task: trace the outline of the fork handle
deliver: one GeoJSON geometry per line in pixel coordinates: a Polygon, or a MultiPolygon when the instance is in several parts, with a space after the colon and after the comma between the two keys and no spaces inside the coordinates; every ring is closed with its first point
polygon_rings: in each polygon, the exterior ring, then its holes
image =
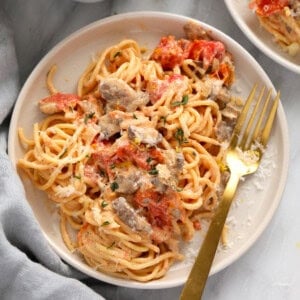
{"type": "Polygon", "coordinates": [[[232,173],[227,184],[223,194],[222,200],[221,200],[214,216],[212,220],[206,235],[189,276],[187,281],[182,291],[180,298],[182,300],[197,300],[201,299],[204,289],[211,267],[218,245],[220,238],[225,222],[227,216],[241,176],[237,174],[232,173]]]}

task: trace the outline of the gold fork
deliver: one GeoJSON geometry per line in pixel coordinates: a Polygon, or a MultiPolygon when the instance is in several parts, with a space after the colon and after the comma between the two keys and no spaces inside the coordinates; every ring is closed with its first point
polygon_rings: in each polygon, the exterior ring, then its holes
{"type": "Polygon", "coordinates": [[[262,88],[257,98],[256,96],[257,85],[254,85],[241,112],[234,129],[232,135],[226,155],[226,163],[230,172],[230,176],[225,188],[222,198],[212,220],[207,233],[189,276],[187,281],[182,291],[180,300],[200,300],[210,271],[226,218],[228,213],[239,182],[241,177],[255,172],[257,170],[269,138],[279,101],[280,93],[278,92],[272,104],[270,104],[272,90],[268,91],[265,101],[263,100],[266,88],[262,88]],[[255,105],[253,99],[257,99],[255,105]]]}

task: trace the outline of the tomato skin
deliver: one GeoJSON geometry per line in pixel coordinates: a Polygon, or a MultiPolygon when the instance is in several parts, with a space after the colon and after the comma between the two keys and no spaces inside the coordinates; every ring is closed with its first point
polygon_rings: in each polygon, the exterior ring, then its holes
{"type": "Polygon", "coordinates": [[[203,65],[207,68],[211,64],[213,59],[216,58],[221,60],[225,54],[225,47],[223,43],[219,41],[198,40],[190,41],[186,39],[175,40],[175,36],[169,36],[165,37],[162,37],[160,42],[152,54],[151,59],[160,62],[164,70],[172,69],[176,66],[181,66],[184,60],[188,58],[194,60],[199,61],[203,61],[203,65]]]}
{"type": "Polygon", "coordinates": [[[162,153],[156,148],[150,148],[149,151],[149,156],[147,157],[148,159],[150,155],[150,158],[154,160],[158,163],[163,163],[164,161],[164,157],[162,153]]]}
{"type": "Polygon", "coordinates": [[[225,48],[224,44],[218,41],[217,41],[195,40],[192,45],[188,58],[199,61],[203,61],[204,65],[205,66],[209,66],[214,58],[221,59],[222,59],[225,54],[225,48]]]}
{"type": "Polygon", "coordinates": [[[211,74],[211,77],[217,78],[218,79],[223,80],[223,81],[225,85],[229,85],[233,82],[234,78],[234,73],[232,69],[225,63],[221,63],[219,67],[215,72],[211,74]]]}
{"type": "MultiPolygon", "coordinates": [[[[91,161],[92,166],[96,166],[99,168],[99,172],[101,170],[105,172],[105,173],[111,181],[112,180],[114,176],[114,174],[111,167],[112,162],[111,159],[111,155],[103,152],[98,152],[100,153],[96,153],[92,154],[91,161]]],[[[89,176],[88,171],[89,171],[87,167],[86,169],[87,173],[85,175],[89,176]]]]}
{"type": "Polygon", "coordinates": [[[110,141],[106,141],[102,140],[104,141],[97,141],[93,144],[96,151],[92,154],[87,164],[91,166],[87,168],[86,168],[85,172],[87,177],[90,177],[89,171],[91,171],[93,167],[95,169],[93,170],[98,170],[98,174],[101,169],[101,173],[105,172],[109,179],[112,179],[114,176],[113,172],[111,168],[113,152],[110,151],[112,144],[110,141]]]}
{"type": "Polygon", "coordinates": [[[41,100],[42,103],[55,103],[55,104],[57,108],[58,109],[62,111],[70,107],[75,107],[76,103],[78,102],[80,98],[77,95],[73,94],[66,94],[58,92],[41,100]]]}
{"type": "Polygon", "coordinates": [[[134,201],[137,207],[142,208],[147,208],[147,218],[150,223],[152,227],[157,227],[162,228],[166,227],[170,228],[171,224],[171,217],[168,212],[169,203],[167,198],[165,195],[161,195],[153,189],[148,189],[144,190],[138,190],[134,198],[134,201]]]}
{"type": "MultiPolygon", "coordinates": [[[[171,36],[162,37],[159,44],[154,51],[151,57],[151,59],[155,60],[160,62],[164,70],[169,70],[173,69],[176,65],[181,65],[183,61],[186,57],[186,50],[184,50],[175,38],[176,37],[169,35],[171,36]]],[[[188,43],[184,46],[188,47],[188,43]]]]}
{"type": "Polygon", "coordinates": [[[250,3],[250,8],[255,9],[255,10],[258,15],[266,17],[278,12],[280,12],[284,7],[289,5],[289,0],[255,0],[250,3]]]}
{"type": "Polygon", "coordinates": [[[111,145],[110,141],[105,143],[102,141],[99,145],[99,151],[93,153],[92,158],[92,164],[96,164],[103,170],[104,170],[111,180],[114,176],[114,171],[112,166],[118,166],[118,164],[126,162],[131,163],[144,170],[149,171],[151,170],[152,166],[150,162],[163,163],[164,159],[163,154],[156,148],[152,148],[148,149],[144,148],[140,148],[136,145],[129,143],[117,148],[114,152],[110,151],[111,145]]]}
{"type": "Polygon", "coordinates": [[[149,154],[145,151],[142,151],[138,149],[135,145],[131,144],[128,144],[118,148],[114,160],[119,161],[128,161],[126,160],[133,162],[139,167],[145,170],[150,170],[150,166],[147,160],[149,158],[149,154]]]}
{"type": "Polygon", "coordinates": [[[148,82],[146,90],[149,95],[150,101],[153,104],[157,102],[162,96],[166,91],[168,87],[168,82],[165,80],[156,79],[148,82]]]}
{"type": "Polygon", "coordinates": [[[149,211],[149,215],[150,223],[153,226],[161,228],[167,227],[170,228],[171,224],[171,218],[169,214],[168,213],[168,202],[163,199],[160,201],[151,201],[148,207],[149,211]]]}
{"type": "Polygon", "coordinates": [[[184,221],[185,217],[185,212],[183,208],[181,203],[179,194],[173,190],[169,189],[163,194],[161,194],[153,188],[142,190],[141,189],[137,191],[134,197],[133,202],[136,207],[145,209],[145,216],[151,225],[154,231],[159,231],[161,234],[155,234],[151,237],[157,242],[164,236],[167,238],[170,234],[172,231],[172,220],[177,221],[179,220],[184,221]],[[169,234],[162,234],[164,232],[169,233],[169,234]]]}

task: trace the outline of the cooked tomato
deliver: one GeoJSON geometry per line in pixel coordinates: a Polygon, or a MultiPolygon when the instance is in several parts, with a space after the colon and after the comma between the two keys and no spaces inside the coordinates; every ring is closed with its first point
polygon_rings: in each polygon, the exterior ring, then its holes
{"type": "Polygon", "coordinates": [[[272,14],[276,13],[282,10],[284,7],[289,5],[289,0],[255,0],[250,4],[250,8],[256,9],[256,13],[262,16],[268,16],[272,14]]]}
{"type": "Polygon", "coordinates": [[[103,176],[104,175],[106,174],[110,180],[111,179],[115,176],[114,175],[112,167],[113,161],[112,163],[112,158],[111,154],[103,152],[98,152],[93,154],[92,155],[92,156],[89,163],[90,164],[95,167],[94,168],[94,170],[97,166],[98,173],[103,176]]]}
{"type": "Polygon", "coordinates": [[[203,61],[204,62],[204,66],[206,66],[210,65],[213,59],[216,58],[221,60],[225,53],[225,48],[224,44],[218,41],[196,40],[192,43],[192,45],[188,58],[199,61],[203,61]]]}
{"type": "Polygon", "coordinates": [[[112,169],[111,165],[113,164],[112,159],[112,158],[114,154],[111,150],[111,145],[113,144],[109,141],[100,141],[94,144],[97,150],[96,152],[92,154],[88,162],[88,165],[90,165],[97,169],[99,174],[102,176],[105,174],[106,175],[111,179],[112,179],[114,175],[112,169]]]}
{"type": "Polygon", "coordinates": [[[63,111],[70,108],[70,107],[74,108],[77,102],[80,98],[77,95],[73,94],[68,94],[60,93],[58,92],[41,100],[42,103],[54,103],[56,106],[58,110],[63,111]]]}
{"type": "Polygon", "coordinates": [[[132,144],[126,144],[126,145],[119,147],[117,150],[116,157],[115,155],[114,159],[122,161],[126,161],[126,160],[130,161],[134,163],[139,167],[146,170],[150,170],[150,166],[148,162],[147,161],[149,157],[149,155],[146,151],[142,151],[138,149],[139,148],[132,144]]]}
{"type": "Polygon", "coordinates": [[[168,85],[167,81],[165,80],[156,79],[152,81],[149,81],[146,88],[146,91],[149,95],[150,102],[153,104],[157,102],[162,96],[167,89],[168,85]]]}
{"type": "Polygon", "coordinates": [[[154,161],[158,163],[164,162],[163,161],[163,156],[159,150],[155,148],[150,148],[148,149],[143,146],[139,146],[132,144],[128,143],[118,148],[116,153],[113,159],[116,162],[129,161],[133,163],[138,167],[145,170],[149,171],[151,169],[151,165],[150,162],[154,161]]]}
{"type": "Polygon", "coordinates": [[[231,84],[233,82],[234,78],[234,72],[232,68],[227,64],[225,63],[221,63],[218,69],[213,73],[210,75],[213,77],[223,80],[224,84],[227,85],[231,84]]]}
{"type": "Polygon", "coordinates": [[[164,162],[164,158],[162,154],[158,149],[153,147],[149,149],[149,156],[147,156],[158,163],[162,163],[164,162]]]}
{"type": "Polygon", "coordinates": [[[149,203],[152,201],[158,201],[160,197],[159,193],[153,189],[143,189],[145,190],[139,189],[136,193],[134,198],[135,204],[139,207],[148,207],[149,203]]]}
{"type": "Polygon", "coordinates": [[[170,35],[166,37],[162,37],[159,44],[154,51],[151,57],[151,59],[152,59],[161,63],[162,67],[167,70],[172,69],[177,65],[181,65],[183,61],[186,57],[186,51],[184,48],[188,48],[188,40],[184,47],[183,49],[182,47],[182,43],[179,43],[175,38],[175,37],[170,35]]]}
{"type": "Polygon", "coordinates": [[[137,190],[133,200],[135,204],[138,208],[147,208],[146,216],[151,225],[151,226],[170,229],[171,224],[173,219],[183,221],[185,216],[184,211],[182,207],[178,193],[172,190],[173,189],[168,189],[165,194],[161,194],[154,189],[137,190]]]}
{"type": "Polygon", "coordinates": [[[163,195],[161,195],[153,189],[148,189],[144,190],[138,190],[134,198],[134,203],[140,208],[147,208],[146,216],[151,225],[162,228],[166,226],[170,227],[171,223],[171,217],[168,212],[168,206],[169,206],[167,198],[163,195]]]}
{"type": "Polygon", "coordinates": [[[149,204],[148,208],[149,216],[149,220],[151,225],[161,228],[163,228],[166,226],[171,226],[171,217],[168,213],[168,205],[167,201],[160,201],[156,202],[152,200],[149,204]]]}
{"type": "Polygon", "coordinates": [[[172,69],[178,65],[182,65],[183,61],[188,58],[198,61],[202,61],[207,68],[214,58],[222,59],[225,53],[225,47],[223,43],[219,41],[215,41],[199,40],[190,41],[185,39],[176,40],[174,36],[168,36],[162,38],[159,44],[154,51],[151,58],[161,63],[162,67],[165,69],[172,69]]]}

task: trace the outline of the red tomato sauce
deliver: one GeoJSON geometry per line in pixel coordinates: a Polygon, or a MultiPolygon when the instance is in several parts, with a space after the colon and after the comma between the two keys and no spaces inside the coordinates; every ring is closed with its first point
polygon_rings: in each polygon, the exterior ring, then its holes
{"type": "Polygon", "coordinates": [[[159,44],[154,51],[150,58],[158,62],[162,65],[163,69],[167,70],[172,69],[177,66],[181,66],[185,59],[192,59],[198,61],[202,61],[207,68],[211,63],[214,58],[221,59],[225,54],[225,48],[224,44],[219,41],[215,41],[199,40],[190,41],[185,39],[176,40],[174,36],[169,36],[165,37],[162,37],[159,44]]]}
{"type": "Polygon", "coordinates": [[[265,17],[281,11],[284,7],[289,5],[289,0],[256,0],[250,4],[250,8],[252,8],[256,9],[256,13],[261,16],[265,16],[265,17]]]}

